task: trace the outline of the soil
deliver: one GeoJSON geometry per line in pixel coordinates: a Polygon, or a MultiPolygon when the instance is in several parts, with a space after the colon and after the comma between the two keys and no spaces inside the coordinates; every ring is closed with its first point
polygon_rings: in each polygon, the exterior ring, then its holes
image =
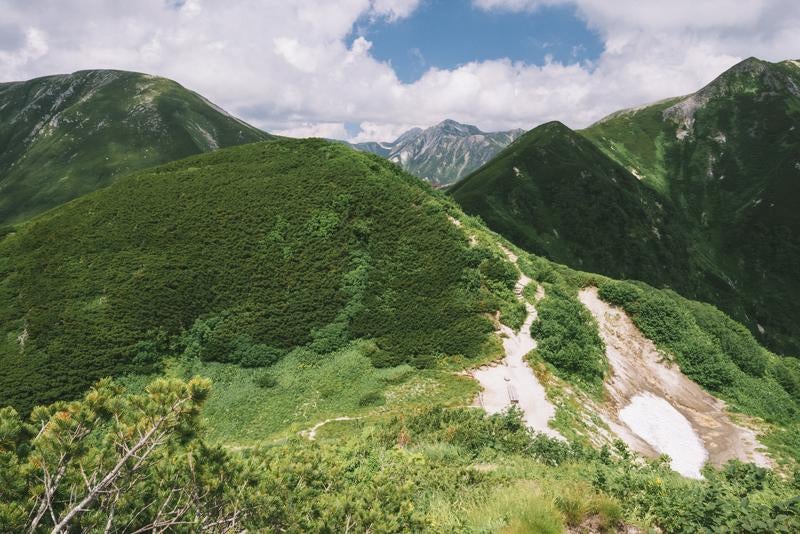
{"type": "MultiPolygon", "coordinates": [[[[669,362],[638,329],[624,311],[601,300],[595,288],[584,288],[578,296],[598,323],[600,335],[606,346],[606,355],[612,371],[605,384],[607,401],[602,405],[604,420],[613,431],[634,450],[649,456],[657,456],[663,452],[673,456],[673,468],[684,467],[697,459],[698,451],[688,451],[686,447],[693,447],[691,433],[675,430],[687,422],[713,466],[721,466],[733,458],[763,466],[771,466],[771,461],[762,451],[754,430],[734,423],[726,410],[725,403],[711,395],[683,374],[676,364],[669,362]],[[663,404],[667,402],[673,411],[663,404]]],[[[694,468],[687,467],[684,474],[695,475],[694,468]]]]}

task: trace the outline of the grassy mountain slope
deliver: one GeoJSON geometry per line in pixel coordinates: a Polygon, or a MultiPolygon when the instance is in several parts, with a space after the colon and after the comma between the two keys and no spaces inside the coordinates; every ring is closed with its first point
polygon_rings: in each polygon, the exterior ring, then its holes
{"type": "Polygon", "coordinates": [[[39,78],[28,81],[0,84],[0,224],[24,219],[108,184],[121,174],[218,148],[269,139],[269,135],[230,116],[200,96],[167,79],[132,72],[96,70],[39,78]]]}
{"type": "Polygon", "coordinates": [[[466,212],[480,216],[488,226],[527,250],[582,269],[621,278],[638,276],[657,285],[677,276],[689,276],[684,254],[674,254],[688,246],[683,233],[673,225],[671,205],[659,203],[656,194],[584,138],[558,122],[550,122],[526,133],[489,163],[450,189],[450,193],[466,212]]]}
{"type": "Polygon", "coordinates": [[[696,245],[692,258],[707,275],[710,283],[689,289],[689,294],[715,303],[746,324],[765,342],[778,351],[800,354],[800,339],[796,326],[800,318],[800,302],[791,297],[800,293],[800,216],[795,205],[800,193],[800,62],[768,63],[753,58],[743,61],[691,96],[614,114],[582,132],[612,158],[642,176],[643,182],[661,195],[662,201],[676,205],[679,222],[696,245]]]}
{"type": "MultiPolygon", "coordinates": [[[[31,220],[0,240],[0,406],[10,403],[22,410],[54,398],[77,398],[95,378],[111,373],[135,392],[155,375],[168,376],[137,397],[108,393],[108,382],[79,401],[36,410],[28,428],[11,409],[0,409],[0,463],[7,484],[0,507],[0,530],[19,531],[36,512],[40,472],[66,456],[67,476],[55,500],[57,507],[86,491],[84,475],[122,453],[117,440],[137,439],[128,418],[142,418],[136,429],[152,424],[151,405],[175,402],[164,388],[196,374],[213,377],[213,389],[198,396],[206,405],[202,424],[195,410],[124,488],[125,497],[115,509],[104,498],[92,500],[73,525],[91,529],[115,514],[117,525],[146,523],[162,499],[188,499],[192,527],[212,507],[234,515],[229,524],[255,531],[301,531],[540,532],[633,530],[632,525],[669,532],[793,530],[800,521],[792,459],[797,459],[800,367],[761,348],[747,331],[718,310],[645,285],[614,282],[602,276],[579,272],[517,249],[459,210],[450,200],[383,159],[319,140],[277,140],[216,151],[137,173],[31,220]],[[584,365],[604,356],[596,325],[577,299],[578,288],[598,285],[603,298],[625,309],[643,332],[696,381],[728,401],[733,410],[761,418],[771,452],[788,462],[775,472],[739,462],[704,470],[705,480],[685,480],[671,471],[663,458],[642,460],[621,444],[593,447],[590,433],[603,424],[595,414],[580,411],[586,394],[601,393],[604,365],[584,365]],[[484,360],[498,343],[489,314],[520,327],[513,288],[519,274],[500,252],[500,245],[511,248],[523,273],[535,281],[524,290],[539,312],[533,331],[540,345],[527,356],[557,409],[555,421],[570,443],[531,433],[516,410],[489,417],[468,405],[478,388],[462,371],[484,360]],[[86,420],[97,427],[74,446],[75,426],[86,420]],[[51,421],[43,440],[35,437],[43,421],[51,421]]],[[[637,190],[622,170],[610,171],[600,158],[594,176],[611,181],[596,193],[611,205],[637,190]]],[[[555,124],[557,137],[591,161],[597,149],[555,124]]]]}
{"type": "Polygon", "coordinates": [[[480,266],[492,268],[491,257],[468,246],[466,237],[445,217],[445,200],[432,195],[428,187],[381,158],[356,152],[344,146],[315,140],[285,140],[232,148],[188,159],[134,175],[36,218],[0,241],[0,341],[0,405],[11,403],[23,410],[38,402],[74,396],[99,377],[154,369],[182,332],[185,343],[202,345],[201,358],[256,366],[271,363],[300,345],[324,355],[353,338],[374,338],[376,347],[369,356],[376,365],[394,365],[405,362],[424,368],[440,354],[476,357],[493,326],[482,314],[498,307],[482,287],[480,266]]]}

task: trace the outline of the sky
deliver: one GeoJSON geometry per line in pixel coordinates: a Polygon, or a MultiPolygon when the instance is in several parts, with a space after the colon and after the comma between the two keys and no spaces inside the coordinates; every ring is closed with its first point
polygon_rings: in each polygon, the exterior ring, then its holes
{"type": "Polygon", "coordinates": [[[447,118],[473,124],[486,131],[531,127],[555,119],[575,128],[582,128],[616,110],[693,92],[742,59],[753,56],[772,61],[800,58],[800,2],[793,0],[406,0],[0,0],[0,83],[83,69],[112,68],[145,72],[171,78],[258,127],[282,135],[335,137],[352,141],[391,140],[412,126],[429,126],[447,118]]]}

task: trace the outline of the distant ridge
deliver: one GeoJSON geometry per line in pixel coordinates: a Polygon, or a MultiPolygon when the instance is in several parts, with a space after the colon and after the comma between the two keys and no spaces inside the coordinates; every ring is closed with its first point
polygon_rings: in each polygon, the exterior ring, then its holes
{"type": "Polygon", "coordinates": [[[203,97],[170,80],[146,74],[114,70],[85,70],[70,74],[49,76],[26,81],[0,84],[0,224],[22,220],[111,183],[119,176],[128,172],[219,148],[269,139],[270,135],[233,117],[203,97]]]}

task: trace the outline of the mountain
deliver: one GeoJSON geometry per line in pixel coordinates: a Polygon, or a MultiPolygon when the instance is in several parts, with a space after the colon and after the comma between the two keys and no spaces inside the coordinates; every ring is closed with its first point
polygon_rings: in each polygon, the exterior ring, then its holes
{"type": "Polygon", "coordinates": [[[372,142],[353,144],[355,149],[379,155],[399,165],[407,171],[426,180],[436,186],[445,186],[454,183],[473,170],[478,168],[522,134],[524,130],[512,130],[505,132],[484,133],[474,126],[462,124],[452,120],[446,120],[427,129],[414,128],[404,133],[393,142],[372,142]]]}
{"type": "MultiPolygon", "coordinates": [[[[155,530],[186,523],[186,531],[231,529],[258,532],[491,532],[636,531],[641,526],[665,532],[798,530],[796,463],[800,458],[800,364],[766,351],[745,328],[715,308],[639,282],[619,282],[597,274],[576,271],[520,249],[460,210],[452,199],[380,157],[321,140],[279,139],[214,151],[120,177],[114,183],[19,224],[0,238],[0,461],[4,483],[0,503],[0,531],[155,530]]],[[[559,165],[534,191],[580,208],[572,197],[589,188],[599,205],[642,203],[643,208],[607,212],[636,226],[652,222],[660,232],[670,229],[636,179],[567,127],[554,123],[535,130],[508,149],[514,163],[530,149],[547,163],[521,157],[518,178],[559,165]]],[[[567,232],[571,225],[553,211],[554,223],[567,232]]]]}
{"type": "Polygon", "coordinates": [[[481,216],[488,226],[525,249],[562,263],[620,278],[640,278],[656,284],[688,274],[689,269],[684,254],[675,254],[675,250],[685,250],[688,242],[680,227],[674,225],[674,213],[670,206],[660,203],[657,195],[623,167],[610,159],[589,141],[559,122],[550,122],[529,131],[484,166],[452,187],[449,192],[467,213],[481,216]]]}
{"type": "Polygon", "coordinates": [[[473,358],[493,328],[481,311],[492,302],[464,272],[482,259],[468,252],[466,240],[446,218],[441,200],[430,196],[427,186],[381,158],[320,141],[283,141],[222,150],[136,174],[37,217],[0,242],[1,320],[5,342],[0,349],[0,405],[11,404],[27,410],[34,403],[72,396],[103,376],[150,370],[160,362],[152,356],[152,345],[174,337],[203,319],[219,359],[230,362],[233,347],[249,350],[251,343],[275,356],[309,344],[330,350],[352,337],[372,337],[378,344],[372,358],[380,365],[411,363],[424,367],[434,354],[458,354],[473,358]]]}
{"type": "Polygon", "coordinates": [[[113,182],[119,176],[128,172],[218,148],[269,139],[269,135],[231,116],[199,95],[170,80],[139,73],[109,70],[90,70],[17,82],[0,84],[0,224],[22,220],[113,182]]]}
{"type": "Polygon", "coordinates": [[[454,198],[515,242],[574,266],[671,287],[691,297],[714,303],[745,324],[769,347],[784,353],[800,354],[800,338],[796,326],[800,320],[800,302],[785,296],[800,293],[800,213],[793,207],[800,193],[800,61],[771,63],[751,58],[731,68],[697,93],[615,113],[579,133],[594,145],[592,161],[586,161],[586,142],[563,143],[561,130],[550,129],[553,138],[512,147],[453,189],[454,198]],[[628,189],[630,195],[610,197],[613,201],[592,201],[598,187],[607,192],[618,186],[628,189]],[[609,179],[591,182],[592,189],[582,189],[575,180],[582,170],[589,175],[607,175],[609,179]],[[554,180],[568,185],[569,194],[553,189],[554,180]],[[563,231],[564,218],[575,227],[571,233],[563,231]],[[558,238],[543,236],[552,229],[558,231],[558,238]],[[605,247],[611,252],[607,258],[600,258],[605,247]],[[611,228],[617,220],[624,222],[621,228],[611,228]],[[512,167],[518,167],[522,176],[515,176],[512,167]],[[547,158],[547,163],[537,164],[538,157],[547,158]]]}

